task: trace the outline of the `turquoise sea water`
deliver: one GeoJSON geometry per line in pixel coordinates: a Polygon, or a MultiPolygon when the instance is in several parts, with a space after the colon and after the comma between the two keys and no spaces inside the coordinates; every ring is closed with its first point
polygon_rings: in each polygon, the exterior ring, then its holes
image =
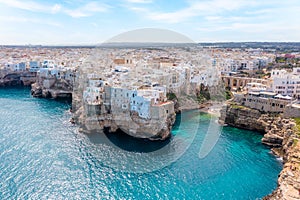
{"type": "Polygon", "coordinates": [[[220,138],[211,152],[201,160],[198,155],[210,121],[210,116],[196,111],[187,112],[177,117],[182,119],[179,124],[178,120],[173,132],[173,136],[169,141],[162,143],[156,143],[146,146],[145,142],[120,135],[108,135],[110,140],[103,134],[85,135],[77,132],[77,127],[69,123],[70,114],[68,110],[70,106],[68,102],[32,98],[29,93],[29,89],[12,88],[0,90],[0,199],[258,199],[270,193],[276,186],[277,176],[281,169],[281,164],[275,157],[270,154],[270,150],[260,143],[261,136],[254,132],[228,127],[223,128],[220,138]],[[159,167],[154,171],[141,173],[146,165],[152,167],[159,167]],[[156,160],[145,165],[147,158],[156,160]],[[160,153],[149,156],[148,152],[155,151],[160,153]],[[195,137],[191,137],[193,129],[197,131],[195,137]],[[160,151],[165,144],[166,150],[160,151]]]}

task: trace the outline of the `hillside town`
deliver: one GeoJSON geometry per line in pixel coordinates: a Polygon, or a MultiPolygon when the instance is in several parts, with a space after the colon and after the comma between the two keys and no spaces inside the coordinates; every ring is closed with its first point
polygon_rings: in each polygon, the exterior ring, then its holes
{"type": "MultiPolygon", "coordinates": [[[[0,48],[0,60],[1,78],[0,85],[12,85],[16,84],[31,85],[32,89],[32,95],[36,97],[55,98],[69,98],[73,96],[73,111],[79,115],[73,119],[81,119],[81,123],[88,127],[86,120],[92,111],[98,116],[105,116],[102,123],[96,125],[103,129],[109,127],[111,132],[121,129],[132,135],[136,135],[140,127],[132,128],[132,123],[122,122],[120,113],[127,113],[133,118],[141,120],[145,123],[154,120],[157,125],[160,120],[168,122],[166,126],[160,127],[152,133],[149,128],[148,133],[139,137],[155,136],[154,132],[161,131],[167,136],[170,131],[173,119],[168,119],[181,109],[192,109],[199,108],[199,104],[209,101],[223,101],[232,97],[237,103],[266,112],[284,113],[288,116],[298,117],[300,110],[299,102],[300,96],[300,52],[294,52],[286,54],[272,49],[250,48],[246,49],[234,48],[217,48],[197,46],[187,46],[185,47],[134,48],[82,48],[4,47],[0,48]],[[78,102],[82,102],[83,106],[78,106],[78,102]],[[112,121],[117,123],[112,126],[112,121]],[[120,120],[112,119],[120,117],[120,120]],[[82,115],[86,116],[83,121],[82,115]]],[[[92,125],[89,129],[96,129],[92,125]]]]}

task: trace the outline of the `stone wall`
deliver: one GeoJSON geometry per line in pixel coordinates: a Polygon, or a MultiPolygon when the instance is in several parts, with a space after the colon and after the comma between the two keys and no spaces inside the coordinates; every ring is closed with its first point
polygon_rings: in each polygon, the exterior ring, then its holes
{"type": "Polygon", "coordinates": [[[289,117],[293,118],[300,117],[300,107],[299,103],[298,105],[293,104],[295,105],[291,104],[293,105],[287,105],[285,110],[283,114],[285,117],[289,117]]]}

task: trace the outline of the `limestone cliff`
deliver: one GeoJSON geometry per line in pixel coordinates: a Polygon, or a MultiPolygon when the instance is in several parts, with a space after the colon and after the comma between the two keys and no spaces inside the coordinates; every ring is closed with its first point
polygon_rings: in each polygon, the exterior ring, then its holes
{"type": "MultiPolygon", "coordinates": [[[[137,113],[133,112],[120,112],[117,114],[111,113],[111,110],[104,105],[88,105],[81,101],[77,96],[73,95],[73,99],[72,106],[74,113],[74,121],[80,125],[83,132],[88,133],[95,131],[100,132],[106,131],[111,133],[115,132],[119,129],[127,134],[137,138],[145,138],[151,140],[164,140],[170,137],[172,127],[175,121],[176,115],[173,108],[172,112],[168,114],[164,114],[158,118],[144,119],[139,117],[137,113]]],[[[150,109],[152,113],[156,111],[155,107],[150,109]]],[[[175,107],[171,101],[169,107],[175,107]]]]}
{"type": "Polygon", "coordinates": [[[51,80],[43,80],[43,79],[37,81],[31,85],[31,92],[32,96],[36,97],[49,98],[55,98],[53,99],[60,98],[71,98],[72,96],[72,85],[68,82],[64,80],[53,79],[51,80]],[[52,84],[45,84],[46,81],[51,83],[52,84]]]}
{"type": "Polygon", "coordinates": [[[221,110],[220,123],[229,125],[240,128],[258,131],[265,135],[262,139],[262,143],[271,147],[275,155],[283,157],[283,161],[284,165],[278,179],[278,187],[271,194],[263,198],[266,199],[300,199],[300,152],[299,131],[293,119],[287,119],[277,114],[263,113],[257,110],[243,106],[229,100],[221,110]]]}
{"type": "Polygon", "coordinates": [[[283,157],[283,169],[279,175],[278,180],[278,186],[274,192],[263,199],[272,199],[293,200],[300,199],[300,141],[300,135],[299,131],[295,125],[294,120],[282,119],[280,117],[274,121],[271,128],[264,137],[263,140],[266,144],[272,143],[275,137],[275,141],[280,142],[279,148],[272,148],[273,152],[278,155],[283,157]]]}
{"type": "Polygon", "coordinates": [[[251,109],[247,107],[240,105],[237,104],[233,102],[227,102],[227,104],[223,106],[223,107],[220,112],[220,116],[219,121],[222,124],[226,124],[239,128],[251,130],[256,131],[263,133],[265,133],[266,129],[268,129],[270,125],[274,121],[275,117],[267,114],[264,114],[257,110],[251,109]]]}
{"type": "Polygon", "coordinates": [[[0,70],[0,87],[13,86],[29,86],[36,81],[36,76],[34,73],[26,72],[9,72],[5,71],[5,72],[0,70]]]}

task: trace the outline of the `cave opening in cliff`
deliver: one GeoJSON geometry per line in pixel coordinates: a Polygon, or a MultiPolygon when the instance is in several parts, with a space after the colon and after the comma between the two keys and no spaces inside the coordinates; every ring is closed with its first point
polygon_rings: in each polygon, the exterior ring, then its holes
{"type": "Polygon", "coordinates": [[[149,139],[145,138],[136,138],[129,135],[124,132],[120,129],[117,129],[117,131],[113,133],[109,133],[108,129],[104,129],[104,133],[106,136],[113,144],[126,151],[134,152],[145,153],[156,151],[160,149],[169,144],[170,140],[170,138],[167,139],[163,141],[159,140],[153,141],[149,139]]]}

